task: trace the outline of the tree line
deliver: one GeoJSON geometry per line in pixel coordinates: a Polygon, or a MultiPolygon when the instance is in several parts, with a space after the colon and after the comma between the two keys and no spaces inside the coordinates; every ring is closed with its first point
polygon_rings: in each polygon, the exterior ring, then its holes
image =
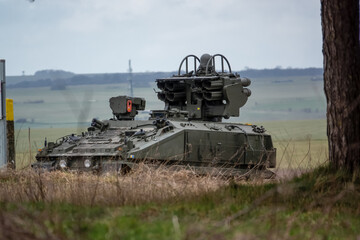
{"type": "MultiPolygon", "coordinates": [[[[76,74],[60,70],[42,70],[37,72],[32,76],[16,76],[8,77],[8,81],[7,88],[19,88],[42,87],[51,87],[61,85],[67,85],[65,86],[76,85],[103,84],[109,84],[128,83],[129,79],[129,73],[110,73],[88,74],[76,74]],[[10,83],[15,82],[17,83],[10,83]]],[[[323,68],[306,68],[302,69],[294,68],[280,69],[282,68],[266,69],[249,69],[240,71],[236,71],[243,77],[255,78],[278,77],[312,76],[322,76],[323,72],[323,68]]],[[[155,79],[164,78],[174,75],[177,72],[145,72],[141,73],[132,73],[133,87],[148,87],[152,83],[154,83],[155,79]]]]}

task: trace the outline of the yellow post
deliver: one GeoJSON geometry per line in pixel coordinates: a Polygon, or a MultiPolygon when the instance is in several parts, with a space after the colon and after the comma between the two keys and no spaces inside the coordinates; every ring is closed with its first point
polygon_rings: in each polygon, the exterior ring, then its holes
{"type": "Polygon", "coordinates": [[[14,121],[14,117],[13,104],[13,99],[6,99],[6,120],[9,121],[14,121]]]}
{"type": "Polygon", "coordinates": [[[13,103],[13,99],[6,99],[6,111],[7,139],[7,157],[8,167],[11,168],[15,169],[16,166],[15,161],[15,146],[14,127],[14,118],[13,103]]]}

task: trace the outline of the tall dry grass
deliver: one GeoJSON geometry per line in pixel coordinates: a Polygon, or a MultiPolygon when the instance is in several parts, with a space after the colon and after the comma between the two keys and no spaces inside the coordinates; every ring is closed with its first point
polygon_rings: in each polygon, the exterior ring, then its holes
{"type": "MultiPolygon", "coordinates": [[[[8,171],[4,173],[0,173],[0,202],[33,202],[39,201],[49,203],[63,202],[78,205],[95,205],[110,206],[137,205],[149,202],[161,202],[171,199],[173,200],[196,197],[215,190],[221,187],[228,185],[229,180],[225,179],[220,176],[199,176],[192,171],[187,170],[175,171],[171,171],[167,168],[161,167],[155,169],[143,164],[141,164],[129,174],[124,176],[120,176],[115,174],[97,175],[86,173],[81,174],[68,172],[36,172],[27,168],[16,171],[8,171]]],[[[291,178],[313,170],[315,166],[327,165],[327,150],[319,150],[318,146],[314,149],[312,140],[309,138],[307,144],[302,146],[300,154],[296,152],[298,145],[290,140],[290,141],[278,145],[277,168],[273,170],[277,175],[276,181],[286,181],[291,178]]],[[[260,184],[265,182],[261,179],[252,178],[252,181],[245,184],[260,184]]],[[[23,158],[29,163],[29,155],[24,154],[23,158]]]]}
{"type": "Polygon", "coordinates": [[[30,170],[16,171],[10,171],[0,174],[0,202],[23,202],[68,203],[76,205],[92,205],[111,206],[136,205],[151,202],[162,202],[171,199],[175,201],[181,199],[195,197],[214,190],[227,184],[227,180],[218,177],[204,176],[197,176],[194,172],[185,170],[179,171],[171,171],[165,168],[161,167],[155,169],[144,165],[139,165],[136,169],[129,174],[124,176],[120,176],[116,174],[95,175],[88,173],[52,172],[38,172],[30,170]]]}
{"type": "Polygon", "coordinates": [[[277,175],[279,179],[286,180],[301,176],[302,174],[310,172],[317,168],[329,165],[328,149],[327,142],[314,140],[309,137],[306,140],[298,141],[290,139],[276,142],[277,152],[277,167],[273,170],[277,175]]]}

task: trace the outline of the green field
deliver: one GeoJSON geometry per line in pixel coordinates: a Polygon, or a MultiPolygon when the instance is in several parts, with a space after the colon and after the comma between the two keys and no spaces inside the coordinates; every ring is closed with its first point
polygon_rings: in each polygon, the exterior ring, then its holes
{"type": "MultiPolygon", "coordinates": [[[[197,176],[191,172],[171,172],[161,168],[155,171],[144,166],[130,174],[122,177],[110,175],[100,176],[83,174],[61,173],[51,173],[39,174],[26,170],[0,174],[0,233],[0,238],[13,239],[357,239],[360,234],[360,187],[359,179],[352,179],[340,172],[333,172],[325,168],[315,169],[327,162],[326,120],[322,119],[309,120],[267,121],[253,124],[262,124],[273,137],[277,152],[278,167],[275,171],[284,172],[293,170],[301,172],[314,171],[292,180],[278,180],[269,182],[258,180],[244,182],[207,176],[197,176]]],[[[67,134],[83,130],[76,128],[53,128],[31,128],[29,142],[29,129],[17,129],[17,162],[19,168],[26,167],[30,163],[29,143],[33,159],[37,148],[41,147],[45,136],[50,141],[67,134]]]]}
{"type": "Polygon", "coordinates": [[[292,180],[269,182],[258,180],[243,182],[205,176],[198,176],[188,171],[172,172],[162,168],[155,170],[143,166],[127,176],[75,174],[58,172],[48,173],[37,173],[29,171],[19,171],[11,173],[0,173],[0,238],[7,239],[357,239],[360,234],[360,184],[359,179],[352,179],[343,173],[332,171],[325,167],[292,180]]]}
{"type": "MultiPolygon", "coordinates": [[[[51,173],[37,173],[27,170],[38,149],[43,147],[45,137],[51,142],[67,134],[84,132],[92,117],[103,119],[112,117],[108,104],[108,97],[126,94],[126,86],[76,86],[64,91],[51,91],[47,89],[14,89],[7,95],[15,100],[15,118],[26,118],[27,123],[16,123],[16,160],[19,171],[0,173],[0,238],[13,239],[357,239],[360,235],[360,184],[358,178],[350,178],[341,172],[335,172],[327,168],[328,154],[325,113],[325,101],[322,91],[322,83],[314,82],[305,77],[298,81],[275,84],[271,80],[259,79],[253,82],[253,94],[245,108],[241,109],[241,116],[230,121],[263,125],[272,136],[277,152],[277,166],[275,170],[281,178],[270,181],[256,180],[244,181],[197,175],[186,171],[174,172],[160,168],[156,170],[143,166],[125,176],[76,174],[59,172],[51,173]],[[295,173],[307,173],[301,177],[289,180],[295,173]],[[25,101],[44,100],[41,104],[25,103],[25,101]]],[[[151,88],[137,88],[134,94],[147,98],[147,109],[162,109],[162,104],[158,103],[151,88]]]]}
{"type": "MultiPolygon", "coordinates": [[[[111,85],[90,85],[68,86],[66,90],[58,91],[53,91],[48,88],[16,88],[7,90],[7,97],[14,99],[14,106],[15,120],[19,120],[14,124],[17,129],[30,127],[33,128],[75,128],[79,126],[85,126],[90,122],[92,118],[107,119],[113,117],[109,105],[109,98],[111,97],[128,94],[128,86],[125,84],[113,84],[111,85]]],[[[323,81],[311,81],[311,76],[291,77],[292,82],[275,82],[289,80],[289,77],[277,78],[266,78],[252,79],[252,83],[249,88],[251,89],[252,93],[247,103],[240,111],[240,117],[228,119],[229,121],[242,122],[256,122],[290,120],[325,119],[326,103],[323,91],[323,81]]],[[[158,100],[156,95],[153,89],[157,87],[154,83],[146,88],[134,88],[134,96],[142,97],[146,99],[146,109],[164,109],[164,103],[158,100]]],[[[139,118],[146,118],[146,115],[140,115],[139,118]]]]}
{"type": "MultiPolygon", "coordinates": [[[[277,163],[279,169],[309,169],[322,164],[327,161],[327,151],[326,120],[320,119],[318,120],[313,120],[273,121],[260,123],[267,129],[267,133],[271,134],[273,138],[274,144],[277,149],[277,163]]],[[[49,141],[55,141],[62,136],[74,133],[80,133],[87,128],[34,128],[32,129],[18,129],[15,131],[16,137],[16,148],[17,154],[16,159],[18,168],[22,168],[29,165],[33,161],[38,149],[43,147],[45,138],[49,141]],[[29,130],[30,132],[30,143],[29,140],[29,130]]],[[[256,122],[253,124],[261,124],[256,122]]]]}
{"type": "MultiPolygon", "coordinates": [[[[318,165],[326,160],[327,153],[325,127],[325,100],[322,81],[312,81],[310,76],[296,77],[262,78],[254,79],[249,87],[253,91],[246,105],[240,111],[240,117],[232,118],[226,121],[258,124],[264,126],[272,136],[278,151],[278,164],[279,168],[298,167],[305,168],[318,165]]],[[[70,133],[80,133],[88,127],[92,118],[107,119],[112,117],[111,111],[109,107],[109,97],[128,94],[128,88],[126,84],[113,84],[111,85],[92,85],[68,86],[66,90],[60,91],[52,91],[48,88],[24,88],[8,89],[7,97],[14,100],[17,157],[18,166],[22,167],[27,165],[34,159],[37,149],[41,148],[46,136],[48,141],[54,141],[58,138],[70,133]],[[29,139],[29,127],[30,129],[30,142],[29,139]]],[[[164,104],[158,100],[153,90],[155,83],[147,88],[134,88],[134,95],[146,98],[146,109],[163,109],[164,104]]],[[[147,114],[140,114],[138,119],[147,119],[147,114]]]]}

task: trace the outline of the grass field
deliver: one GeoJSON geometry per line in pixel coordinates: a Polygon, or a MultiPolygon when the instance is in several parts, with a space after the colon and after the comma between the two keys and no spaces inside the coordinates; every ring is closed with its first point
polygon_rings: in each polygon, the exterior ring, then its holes
{"type": "MultiPolygon", "coordinates": [[[[279,79],[253,81],[254,92],[245,108],[241,110],[241,117],[230,121],[263,125],[272,136],[277,152],[277,173],[306,173],[294,179],[283,178],[269,181],[260,180],[244,181],[207,176],[198,176],[190,171],[173,172],[160,168],[155,170],[142,165],[127,176],[75,174],[59,172],[53,173],[36,173],[28,169],[38,149],[43,147],[45,136],[49,142],[68,134],[85,132],[87,126],[76,122],[89,122],[92,117],[107,118],[110,114],[108,107],[108,97],[126,94],[125,86],[77,86],[62,92],[52,92],[45,88],[36,94],[34,89],[27,91],[17,89],[10,93],[17,102],[15,114],[19,118],[26,118],[28,123],[16,125],[17,171],[0,172],[0,239],[360,239],[360,178],[352,178],[341,172],[335,172],[327,167],[328,155],[324,99],[320,82],[312,82],[305,77],[282,85],[272,83],[279,79]],[[36,105],[24,102],[43,99],[45,103],[36,105]]],[[[135,89],[135,95],[145,96],[148,101],[147,109],[161,109],[150,88],[135,89]]]]}
{"type": "Polygon", "coordinates": [[[266,183],[260,181],[239,182],[205,176],[199,177],[188,171],[173,172],[163,169],[154,170],[141,166],[138,170],[127,176],[121,177],[112,175],[104,176],[64,173],[52,173],[38,174],[27,171],[0,173],[0,237],[6,239],[357,239],[360,234],[360,180],[353,180],[340,172],[333,172],[326,168],[321,168],[290,181],[266,183]]]}
{"type": "Polygon", "coordinates": [[[282,121],[266,122],[262,124],[268,129],[268,133],[272,135],[275,147],[277,148],[277,168],[284,169],[299,169],[308,170],[326,163],[328,159],[328,145],[326,133],[326,120],[322,119],[316,120],[306,120],[282,121]]]}
{"type": "MultiPolygon", "coordinates": [[[[277,149],[277,156],[278,168],[303,169],[310,169],[320,165],[327,161],[326,121],[322,119],[318,120],[311,120],[277,121],[258,123],[253,124],[263,125],[267,129],[267,133],[271,134],[273,138],[274,144],[277,149]]],[[[18,169],[24,168],[34,161],[34,158],[38,149],[43,147],[45,138],[49,141],[54,141],[61,137],[72,133],[76,133],[80,134],[82,131],[86,131],[86,128],[35,128],[30,130],[30,143],[29,140],[29,129],[18,129],[15,131],[16,137],[16,150],[17,154],[16,158],[18,169]],[[31,148],[31,159],[30,156],[30,150],[31,148]]]]}
{"type": "MultiPolygon", "coordinates": [[[[92,118],[107,119],[113,117],[109,106],[109,98],[116,96],[128,94],[128,86],[125,84],[112,84],[110,85],[90,85],[68,86],[66,90],[60,91],[53,91],[46,87],[38,88],[16,88],[7,90],[7,97],[14,99],[14,110],[15,120],[21,120],[26,123],[15,122],[16,129],[31,127],[32,128],[75,128],[79,125],[90,122],[92,118]]],[[[240,122],[256,122],[287,120],[308,119],[316,119],[325,118],[326,101],[323,91],[323,81],[311,81],[312,76],[303,76],[301,77],[288,77],[251,79],[253,83],[248,87],[253,91],[246,104],[240,111],[240,117],[230,119],[231,121],[240,122]],[[278,81],[288,81],[289,79],[293,82],[289,82],[275,83],[278,81]]],[[[157,94],[152,90],[157,88],[155,82],[146,87],[140,88],[134,88],[134,96],[142,97],[146,99],[146,109],[163,109],[165,104],[157,99],[157,94]]]]}
{"type": "MultiPolygon", "coordinates": [[[[287,170],[297,170],[308,173],[292,180],[281,180],[265,181],[261,180],[243,181],[206,176],[200,176],[188,171],[173,172],[160,168],[156,170],[141,166],[128,176],[74,174],[70,173],[37,173],[27,170],[0,173],[0,238],[9,239],[357,239],[360,235],[360,183],[358,178],[352,178],[340,172],[335,172],[326,167],[327,155],[326,122],[321,120],[267,121],[253,124],[264,125],[273,138],[277,151],[278,171],[287,170]]],[[[66,134],[85,130],[76,128],[31,128],[29,142],[29,129],[17,129],[17,162],[19,168],[25,167],[30,161],[29,145],[33,158],[37,148],[42,147],[45,135],[50,142],[66,134]]]]}
{"type": "MultiPolygon", "coordinates": [[[[240,117],[227,120],[234,122],[248,122],[263,125],[273,137],[274,143],[278,150],[279,168],[295,167],[308,168],[308,163],[313,167],[326,160],[326,144],[325,123],[324,119],[325,115],[325,100],[322,81],[312,81],[310,76],[296,77],[260,78],[252,80],[250,87],[252,94],[247,103],[240,111],[240,117]],[[302,161],[304,157],[310,161],[302,161]]],[[[52,91],[48,88],[24,88],[8,89],[7,97],[14,99],[15,120],[20,120],[15,123],[16,132],[17,166],[21,168],[28,165],[34,159],[37,149],[42,148],[45,138],[49,141],[54,141],[58,138],[75,132],[80,133],[88,127],[92,118],[107,119],[112,117],[111,111],[109,107],[109,97],[128,94],[128,88],[126,84],[113,84],[111,85],[92,85],[70,86],[64,91],[52,91]],[[29,127],[30,129],[30,142],[29,139],[29,127]]],[[[155,83],[146,88],[134,88],[134,95],[144,97],[146,101],[146,109],[163,109],[164,103],[158,100],[153,90],[156,86],[155,83]]]]}

